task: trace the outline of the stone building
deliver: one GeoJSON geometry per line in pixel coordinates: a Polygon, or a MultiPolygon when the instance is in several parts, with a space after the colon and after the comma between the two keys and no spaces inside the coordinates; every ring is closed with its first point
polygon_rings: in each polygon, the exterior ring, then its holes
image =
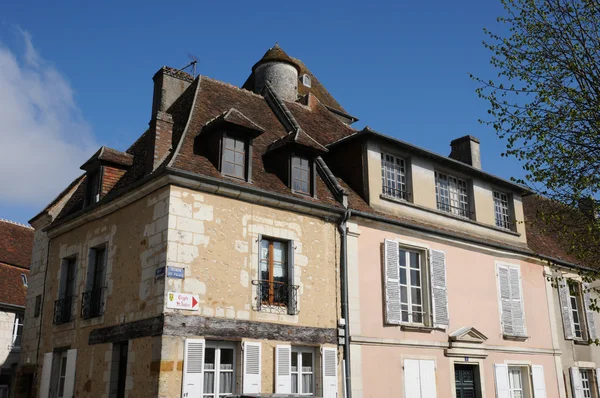
{"type": "Polygon", "coordinates": [[[28,226],[6,220],[0,219],[0,398],[7,398],[14,395],[15,379],[21,346],[23,323],[26,300],[30,261],[33,238],[33,229],[28,226]]]}

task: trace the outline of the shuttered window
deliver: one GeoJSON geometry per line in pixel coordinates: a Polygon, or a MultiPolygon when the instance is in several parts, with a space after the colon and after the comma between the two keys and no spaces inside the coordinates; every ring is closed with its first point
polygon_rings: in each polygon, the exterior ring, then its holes
{"type": "Polygon", "coordinates": [[[435,362],[431,360],[404,359],[404,383],[405,397],[418,398],[436,398],[437,394],[435,362]]]}
{"type": "Polygon", "coordinates": [[[521,278],[519,266],[502,264],[497,264],[497,273],[500,303],[501,321],[504,336],[525,337],[526,334],[521,285],[521,278]]]}
{"type": "Polygon", "coordinates": [[[243,369],[243,393],[261,393],[261,343],[255,342],[244,342],[243,369]]]}
{"type": "Polygon", "coordinates": [[[594,316],[595,312],[591,307],[591,294],[589,284],[585,283],[580,283],[573,280],[568,280],[563,278],[558,281],[558,289],[565,339],[586,340],[596,341],[597,336],[594,316]]]}
{"type": "Polygon", "coordinates": [[[323,397],[326,398],[338,398],[338,363],[337,348],[324,347],[321,349],[322,365],[321,363],[322,373],[323,397]]]}
{"type": "Polygon", "coordinates": [[[233,343],[225,342],[207,342],[205,349],[203,371],[204,369],[203,384],[203,398],[221,398],[233,394],[235,389],[235,347],[233,343]]]}
{"type": "Polygon", "coordinates": [[[505,364],[494,364],[494,370],[496,393],[496,398],[542,398],[546,398],[545,379],[543,366],[539,365],[534,365],[530,368],[526,366],[513,366],[505,364]],[[534,393],[533,397],[531,397],[530,386],[534,393]]]}

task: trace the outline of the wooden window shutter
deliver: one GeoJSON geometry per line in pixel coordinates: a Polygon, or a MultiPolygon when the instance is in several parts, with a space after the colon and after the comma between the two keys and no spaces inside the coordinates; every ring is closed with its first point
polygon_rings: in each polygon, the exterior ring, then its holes
{"type": "Polygon", "coordinates": [[[257,342],[244,342],[243,366],[243,393],[261,393],[261,343],[257,342]]]}
{"type": "Polygon", "coordinates": [[[513,335],[513,325],[512,308],[510,288],[508,267],[502,265],[498,265],[498,279],[500,294],[501,318],[503,334],[508,335],[513,335]]]}
{"type": "Polygon", "coordinates": [[[66,398],[70,398],[74,397],[74,388],[75,384],[77,351],[76,349],[71,349],[67,351],[67,358],[65,376],[64,392],[63,396],[66,398]]]}
{"type": "Polygon", "coordinates": [[[564,279],[559,280],[558,283],[559,300],[561,308],[561,312],[562,316],[565,339],[570,340],[574,339],[574,330],[573,321],[570,303],[570,296],[569,287],[566,279],[562,278],[564,279]]]}
{"type": "Polygon", "coordinates": [[[405,392],[404,396],[414,398],[421,398],[421,390],[420,369],[419,360],[409,359],[404,359],[404,388],[405,392]]]}
{"type": "Polygon", "coordinates": [[[583,387],[580,373],[579,372],[579,368],[577,367],[571,367],[570,369],[571,383],[573,398],[584,398],[583,391],[583,387]]]}
{"type": "Polygon", "coordinates": [[[532,365],[532,378],[534,394],[534,398],[546,398],[545,381],[543,366],[541,365],[532,365]]]}
{"type": "Polygon", "coordinates": [[[508,373],[508,366],[505,364],[495,364],[494,367],[495,380],[496,390],[496,398],[510,398],[509,384],[508,373]]]}
{"type": "Polygon", "coordinates": [[[516,267],[508,267],[509,274],[511,298],[511,303],[512,307],[511,311],[512,315],[512,319],[513,335],[520,336],[526,336],[526,333],[521,286],[521,277],[520,268],[516,267]]]}
{"type": "Polygon", "coordinates": [[[288,273],[288,302],[287,304],[288,314],[293,315],[297,314],[297,292],[294,291],[292,287],[294,284],[294,256],[295,248],[294,241],[290,240],[287,244],[288,244],[288,260],[287,258],[288,264],[287,263],[288,273]]]}
{"type": "Polygon", "coordinates": [[[596,368],[598,369],[595,369],[596,379],[596,384],[598,396],[600,396],[600,368],[596,368]]]}
{"type": "Polygon", "coordinates": [[[449,325],[448,299],[447,296],[446,269],[446,261],[444,252],[435,250],[430,250],[429,257],[430,257],[431,293],[432,300],[433,324],[434,327],[446,329],[449,325]]]}
{"type": "Polygon", "coordinates": [[[201,396],[203,392],[203,371],[205,351],[205,339],[194,339],[185,339],[184,352],[183,377],[182,398],[192,398],[201,396]]]}
{"type": "Polygon", "coordinates": [[[280,394],[291,394],[291,345],[276,345],[276,358],[275,373],[275,393],[280,394]]]}
{"type": "Polygon", "coordinates": [[[437,396],[436,380],[435,369],[435,361],[431,360],[419,360],[419,374],[420,382],[421,398],[436,398],[437,396]]]}
{"type": "Polygon", "coordinates": [[[594,317],[595,311],[591,309],[591,301],[590,286],[587,282],[582,284],[583,298],[584,309],[586,316],[587,325],[588,333],[588,339],[594,341],[597,339],[597,336],[594,317]]]}
{"type": "Polygon", "coordinates": [[[385,323],[399,325],[401,321],[400,289],[399,272],[399,264],[398,260],[399,252],[398,243],[390,240],[384,240],[384,276],[385,298],[385,323]]]}
{"type": "Polygon", "coordinates": [[[40,398],[49,398],[50,382],[52,371],[52,365],[54,354],[51,352],[44,354],[43,361],[42,373],[41,377],[39,395],[40,398]]]}
{"type": "Polygon", "coordinates": [[[335,348],[323,347],[321,351],[322,361],[322,372],[323,398],[338,398],[338,386],[337,367],[338,363],[337,356],[337,349],[335,348]]]}

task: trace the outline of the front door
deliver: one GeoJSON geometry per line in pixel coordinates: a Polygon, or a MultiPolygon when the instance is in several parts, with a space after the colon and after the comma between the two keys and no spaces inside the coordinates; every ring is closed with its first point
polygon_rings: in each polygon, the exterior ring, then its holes
{"type": "Polygon", "coordinates": [[[479,397],[475,374],[477,367],[470,365],[461,365],[457,364],[455,367],[455,376],[456,394],[456,398],[475,398],[479,397]]]}

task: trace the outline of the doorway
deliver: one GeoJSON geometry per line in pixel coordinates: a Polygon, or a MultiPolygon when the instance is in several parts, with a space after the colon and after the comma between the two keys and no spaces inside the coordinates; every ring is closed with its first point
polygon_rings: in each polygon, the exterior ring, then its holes
{"type": "Polygon", "coordinates": [[[477,365],[455,364],[455,378],[456,398],[481,398],[481,393],[479,383],[479,369],[477,365]]]}

